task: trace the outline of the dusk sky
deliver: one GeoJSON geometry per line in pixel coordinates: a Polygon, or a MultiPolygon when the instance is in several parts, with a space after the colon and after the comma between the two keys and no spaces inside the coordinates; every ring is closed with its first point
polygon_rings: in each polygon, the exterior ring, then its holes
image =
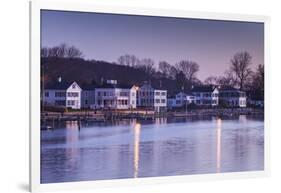
{"type": "Polygon", "coordinates": [[[222,75],[229,68],[230,60],[236,52],[247,51],[253,56],[252,65],[253,70],[259,64],[264,64],[264,27],[263,23],[236,22],[177,18],[139,16],[104,14],[99,14],[79,12],[48,11],[43,10],[41,16],[41,32],[42,46],[50,47],[64,43],[75,46],[82,50],[86,59],[104,60],[110,62],[117,62],[117,58],[121,55],[128,54],[133,54],[140,58],[152,58],[155,62],[155,67],[158,67],[158,62],[164,60],[173,65],[181,60],[191,60],[197,62],[200,67],[198,78],[202,80],[211,75],[222,75]]]}

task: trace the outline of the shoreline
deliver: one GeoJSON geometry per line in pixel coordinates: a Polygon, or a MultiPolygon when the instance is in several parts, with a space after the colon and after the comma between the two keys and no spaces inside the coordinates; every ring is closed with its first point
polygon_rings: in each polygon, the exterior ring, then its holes
{"type": "Polygon", "coordinates": [[[140,121],[153,120],[157,118],[183,118],[200,119],[208,117],[214,117],[229,118],[241,115],[259,116],[264,117],[264,109],[246,108],[236,108],[228,109],[224,108],[219,109],[195,109],[187,111],[171,111],[159,113],[154,113],[156,112],[150,110],[120,111],[113,110],[109,111],[110,110],[102,111],[76,111],[60,113],[54,112],[45,112],[41,113],[41,129],[53,129],[55,124],[67,121],[73,121],[84,122],[106,122],[119,121],[131,119],[135,119],[140,121]]]}

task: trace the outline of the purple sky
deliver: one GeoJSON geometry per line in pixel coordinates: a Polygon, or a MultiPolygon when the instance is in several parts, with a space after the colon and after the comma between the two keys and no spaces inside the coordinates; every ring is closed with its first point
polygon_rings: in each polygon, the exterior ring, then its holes
{"type": "Polygon", "coordinates": [[[229,67],[231,58],[236,52],[243,51],[247,51],[253,56],[252,65],[253,69],[259,64],[264,64],[264,27],[263,23],[236,22],[207,20],[158,17],[138,16],[103,14],[76,12],[52,11],[44,10],[41,14],[41,32],[42,46],[50,47],[62,43],[73,45],[81,49],[87,59],[102,60],[112,62],[116,62],[118,57],[125,54],[133,54],[140,58],[148,57],[153,59],[157,65],[160,60],[164,60],[172,64],[184,59],[195,61],[200,65],[200,70],[197,77],[202,80],[211,75],[222,75],[229,67]]]}

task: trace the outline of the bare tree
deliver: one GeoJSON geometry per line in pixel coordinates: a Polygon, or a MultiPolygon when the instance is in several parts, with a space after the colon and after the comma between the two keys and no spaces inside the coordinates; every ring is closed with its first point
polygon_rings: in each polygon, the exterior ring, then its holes
{"type": "Polygon", "coordinates": [[[168,77],[171,67],[172,67],[168,62],[164,61],[160,61],[158,65],[158,68],[160,72],[165,76],[163,77],[168,77]]]}
{"type": "Polygon", "coordinates": [[[60,57],[59,54],[59,47],[58,46],[54,46],[54,47],[48,49],[48,57],[60,57]]]}
{"type": "Polygon", "coordinates": [[[58,46],[51,47],[49,48],[45,47],[41,48],[41,57],[49,57],[66,58],[81,58],[83,57],[83,53],[77,48],[73,46],[70,46],[70,48],[67,44],[63,43],[58,46]]]}
{"type": "Polygon", "coordinates": [[[246,82],[250,76],[252,72],[250,67],[252,58],[250,54],[249,53],[245,51],[246,52],[240,52],[235,54],[231,61],[230,69],[234,74],[237,79],[238,83],[240,89],[244,89],[244,86],[246,82]]]}
{"type": "Polygon", "coordinates": [[[180,62],[176,64],[176,68],[178,71],[182,71],[185,74],[187,81],[192,82],[193,79],[196,78],[196,74],[199,70],[199,66],[196,62],[185,60],[184,60],[180,61],[180,62]]]}
{"type": "Polygon", "coordinates": [[[69,48],[67,46],[65,43],[63,43],[59,45],[58,48],[57,52],[59,53],[57,53],[58,57],[62,58],[66,57],[67,52],[69,48]]]}
{"type": "Polygon", "coordinates": [[[204,81],[205,84],[213,85],[218,83],[218,77],[214,76],[211,76],[207,77],[204,81]]]}
{"type": "Polygon", "coordinates": [[[121,56],[118,58],[118,63],[121,65],[129,66],[133,67],[137,65],[139,61],[137,57],[135,55],[131,55],[128,54],[121,56]]]}
{"type": "Polygon", "coordinates": [[[83,52],[77,48],[73,46],[69,47],[68,47],[66,51],[66,57],[71,58],[82,58],[83,56],[83,52]]]}
{"type": "Polygon", "coordinates": [[[141,70],[149,74],[151,74],[155,73],[154,65],[154,61],[152,59],[148,58],[143,58],[145,59],[141,59],[136,66],[136,68],[141,70]]]}
{"type": "Polygon", "coordinates": [[[237,85],[237,81],[233,73],[229,70],[226,71],[224,76],[221,76],[217,77],[217,84],[224,86],[230,86],[235,87],[233,86],[237,85]]]}
{"type": "Polygon", "coordinates": [[[174,79],[176,78],[176,73],[177,75],[178,71],[176,68],[177,67],[171,66],[171,68],[170,68],[168,73],[168,77],[174,79]]]}
{"type": "Polygon", "coordinates": [[[42,48],[41,49],[41,57],[48,57],[48,48],[44,47],[42,48]]]}

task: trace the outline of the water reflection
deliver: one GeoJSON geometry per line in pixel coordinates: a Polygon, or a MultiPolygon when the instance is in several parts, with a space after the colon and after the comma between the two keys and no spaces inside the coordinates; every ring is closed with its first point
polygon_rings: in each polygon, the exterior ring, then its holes
{"type": "Polygon", "coordinates": [[[66,131],[65,129],[66,135],[66,143],[68,146],[68,148],[66,150],[66,157],[69,158],[65,161],[68,162],[64,165],[68,166],[66,168],[66,170],[70,170],[76,168],[78,161],[78,157],[80,149],[76,147],[79,141],[79,129],[80,129],[78,121],[66,121],[66,131]]]}
{"type": "Polygon", "coordinates": [[[216,125],[217,126],[216,130],[217,142],[216,140],[217,146],[217,157],[216,155],[217,160],[217,164],[216,166],[218,174],[221,170],[221,127],[222,121],[219,117],[216,122],[217,122],[216,125]]]}
{"type": "Polygon", "coordinates": [[[138,177],[139,163],[139,147],[140,139],[141,125],[140,123],[136,123],[134,127],[134,178],[137,178],[138,177]]]}
{"type": "Polygon", "coordinates": [[[264,148],[264,143],[263,132],[264,124],[262,120],[250,119],[246,116],[241,116],[234,119],[224,119],[212,118],[201,120],[175,119],[161,119],[137,122],[136,120],[123,120],[115,123],[94,123],[82,124],[80,129],[77,121],[70,121],[53,131],[41,131],[41,183],[69,182],[74,181],[97,180],[131,178],[178,175],[201,174],[221,172],[251,171],[256,170],[263,170],[264,148]]]}

